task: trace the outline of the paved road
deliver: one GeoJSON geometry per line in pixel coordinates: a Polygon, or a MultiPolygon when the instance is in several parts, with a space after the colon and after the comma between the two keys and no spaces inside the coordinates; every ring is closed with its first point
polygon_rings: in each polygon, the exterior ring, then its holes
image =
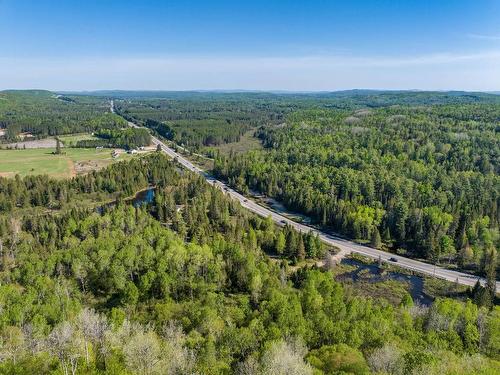
{"type": "MultiPolygon", "coordinates": [[[[392,263],[403,268],[450,281],[469,286],[473,286],[477,280],[477,276],[471,275],[466,273],[449,270],[423,262],[392,254],[366,246],[329,234],[319,231],[316,229],[296,222],[284,216],[258,204],[237,192],[221,181],[217,180],[195,165],[161,141],[155,137],[152,137],[153,144],[160,145],[162,149],[166,154],[175,159],[186,168],[196,173],[202,174],[207,180],[211,184],[223,190],[233,198],[239,201],[242,206],[263,217],[271,216],[274,221],[280,225],[289,224],[297,230],[301,232],[312,232],[319,235],[320,239],[327,244],[338,247],[343,254],[357,253],[376,260],[380,259],[385,262],[392,263]]],[[[496,290],[500,291],[500,282],[496,282],[496,290]]],[[[136,124],[129,122],[129,126],[138,127],[136,124]]],[[[485,280],[481,279],[483,285],[485,280]]]]}

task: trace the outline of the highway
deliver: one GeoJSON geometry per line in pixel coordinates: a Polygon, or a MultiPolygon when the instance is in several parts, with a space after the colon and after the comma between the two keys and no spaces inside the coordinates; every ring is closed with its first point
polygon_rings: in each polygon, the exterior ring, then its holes
{"type": "MultiPolygon", "coordinates": [[[[214,178],[198,167],[193,164],[187,159],[180,154],[176,152],[156,137],[152,136],[152,141],[155,146],[160,145],[162,151],[172,158],[177,160],[180,164],[190,171],[203,175],[209,183],[219,188],[227,193],[234,199],[238,200],[242,206],[255,213],[263,217],[271,216],[274,221],[279,225],[290,225],[300,232],[312,232],[319,235],[320,239],[325,243],[339,248],[342,256],[352,253],[356,253],[377,260],[393,264],[399,267],[431,276],[440,278],[452,282],[457,282],[462,285],[473,286],[479,277],[470,274],[449,270],[420,261],[389,253],[366,246],[323,232],[309,226],[294,221],[278,213],[260,205],[249,198],[242,195],[221,181],[214,178]]],[[[496,290],[499,291],[500,287],[500,282],[496,282],[496,290]]],[[[136,124],[129,122],[129,126],[138,127],[136,124]]],[[[480,279],[481,283],[484,285],[485,279],[480,279]]]]}

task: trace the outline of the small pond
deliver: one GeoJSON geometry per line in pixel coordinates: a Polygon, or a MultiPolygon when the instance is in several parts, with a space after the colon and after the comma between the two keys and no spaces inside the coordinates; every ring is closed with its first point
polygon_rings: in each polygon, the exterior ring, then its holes
{"type": "Polygon", "coordinates": [[[154,198],[155,192],[155,188],[148,188],[137,193],[134,198],[128,200],[134,205],[132,206],[137,207],[141,205],[146,204],[152,203],[154,198]]]}
{"type": "MultiPolygon", "coordinates": [[[[128,204],[132,204],[134,207],[138,207],[144,204],[148,204],[153,202],[155,193],[155,188],[151,187],[137,192],[135,196],[127,199],[124,201],[128,204]]],[[[107,210],[113,207],[117,204],[117,201],[113,201],[100,206],[96,207],[96,211],[101,214],[107,210]]]]}

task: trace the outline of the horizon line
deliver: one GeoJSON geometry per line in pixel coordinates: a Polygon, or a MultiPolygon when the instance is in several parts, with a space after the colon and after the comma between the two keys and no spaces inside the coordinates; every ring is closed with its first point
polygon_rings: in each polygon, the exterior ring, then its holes
{"type": "Polygon", "coordinates": [[[474,90],[458,89],[454,88],[450,89],[432,89],[410,88],[389,89],[379,88],[352,88],[342,89],[320,90],[299,90],[277,89],[240,89],[236,88],[228,89],[219,88],[207,89],[137,89],[133,88],[121,89],[57,89],[35,88],[9,88],[1,89],[0,92],[13,91],[47,91],[57,93],[85,93],[108,92],[144,92],[159,93],[163,92],[176,93],[188,92],[199,93],[274,93],[292,94],[297,93],[307,94],[322,93],[334,93],[360,91],[375,92],[406,92],[423,93],[427,92],[442,93],[450,93],[454,92],[495,94],[500,93],[500,88],[497,90],[474,90]]]}

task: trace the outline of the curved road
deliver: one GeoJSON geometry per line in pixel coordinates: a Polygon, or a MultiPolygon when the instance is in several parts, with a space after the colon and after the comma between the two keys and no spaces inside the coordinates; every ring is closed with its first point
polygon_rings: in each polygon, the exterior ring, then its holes
{"type": "MultiPolygon", "coordinates": [[[[449,281],[469,286],[473,286],[479,278],[470,274],[449,270],[420,261],[415,260],[389,253],[356,243],[318,230],[309,226],[295,222],[284,216],[258,204],[239,193],[225,184],[225,183],[214,178],[169,147],[156,137],[152,136],[152,142],[155,146],[160,145],[163,152],[179,162],[182,166],[196,173],[203,175],[209,183],[228,193],[233,198],[239,201],[242,206],[259,215],[265,217],[271,216],[274,221],[280,225],[290,225],[300,232],[311,232],[319,235],[320,239],[325,243],[340,248],[341,256],[352,253],[357,253],[376,260],[380,259],[385,262],[393,264],[403,268],[449,281]]],[[[496,282],[496,291],[500,290],[500,282],[496,282]]],[[[129,126],[138,127],[136,124],[129,122],[129,126]]],[[[480,281],[484,285],[485,280],[481,278],[480,281]]]]}

